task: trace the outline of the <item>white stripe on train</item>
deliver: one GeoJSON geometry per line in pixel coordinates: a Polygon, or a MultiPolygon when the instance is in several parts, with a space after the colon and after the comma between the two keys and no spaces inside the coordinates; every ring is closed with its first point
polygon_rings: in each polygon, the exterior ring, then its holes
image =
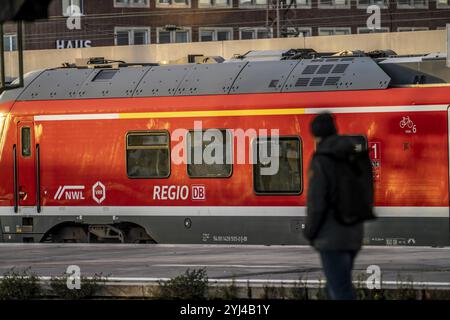
{"type": "Polygon", "coordinates": [[[109,114],[105,113],[103,114],[70,114],[54,115],[50,115],[34,116],[34,120],[37,121],[54,121],[75,120],[104,120],[119,119],[119,114],[117,113],[113,114],[109,113],[109,114]]]}
{"type": "Polygon", "coordinates": [[[390,113],[397,112],[413,112],[436,111],[447,111],[450,105],[447,104],[443,105],[420,105],[398,106],[374,106],[348,107],[326,108],[305,108],[305,114],[317,114],[326,111],[339,114],[340,113],[379,113],[386,112],[390,113]]]}
{"type": "MultiPolygon", "coordinates": [[[[0,216],[65,216],[78,216],[82,215],[97,216],[193,216],[214,217],[219,216],[260,217],[304,217],[306,214],[306,207],[301,207],[291,206],[287,207],[281,206],[273,206],[269,207],[265,206],[63,206],[42,206],[41,213],[37,213],[36,207],[19,207],[19,213],[14,213],[14,207],[0,207],[0,216]]],[[[420,218],[449,218],[450,214],[450,207],[375,207],[376,216],[383,217],[420,218]]]]}

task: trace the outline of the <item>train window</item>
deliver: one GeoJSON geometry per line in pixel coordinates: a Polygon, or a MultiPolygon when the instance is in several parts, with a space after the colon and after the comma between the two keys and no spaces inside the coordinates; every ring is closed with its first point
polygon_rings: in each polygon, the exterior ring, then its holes
{"type": "Polygon", "coordinates": [[[170,174],[170,141],[168,132],[154,131],[156,132],[139,132],[129,133],[127,136],[126,154],[127,166],[127,174],[129,178],[167,178],[170,174]]]}
{"type": "Polygon", "coordinates": [[[226,178],[232,176],[232,139],[231,134],[228,130],[214,129],[204,131],[197,133],[201,133],[198,138],[195,131],[191,130],[188,135],[187,140],[188,159],[187,170],[188,176],[192,178],[208,178],[212,177],[217,178],[226,178]],[[216,151],[222,153],[216,155],[216,151]]]}
{"type": "Polygon", "coordinates": [[[257,160],[253,167],[253,173],[254,187],[256,194],[290,194],[297,195],[302,192],[302,172],[301,141],[299,137],[279,137],[278,150],[278,168],[276,168],[276,161],[270,160],[271,156],[271,139],[270,138],[258,138],[253,144],[253,152],[257,160]],[[261,155],[267,155],[267,157],[261,158],[261,155]],[[275,174],[270,173],[274,170],[275,174]],[[261,150],[262,147],[266,149],[261,150]]]}
{"type": "Polygon", "coordinates": [[[21,139],[22,151],[22,155],[23,157],[27,157],[31,156],[31,131],[30,127],[22,127],[21,132],[21,139]]]}

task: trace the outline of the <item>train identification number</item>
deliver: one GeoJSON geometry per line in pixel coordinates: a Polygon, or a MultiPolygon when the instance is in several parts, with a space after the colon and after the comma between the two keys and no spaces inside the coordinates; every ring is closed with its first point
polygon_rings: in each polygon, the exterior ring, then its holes
{"type": "Polygon", "coordinates": [[[192,200],[206,200],[206,187],[203,185],[195,185],[189,186],[185,185],[181,186],[171,185],[167,185],[165,186],[154,186],[153,191],[153,200],[186,200],[190,198],[192,200]]]}

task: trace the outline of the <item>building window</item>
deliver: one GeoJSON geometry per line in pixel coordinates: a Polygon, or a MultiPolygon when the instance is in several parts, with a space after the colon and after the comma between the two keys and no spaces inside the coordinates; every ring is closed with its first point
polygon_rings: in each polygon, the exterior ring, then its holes
{"type": "Polygon", "coordinates": [[[318,8],[334,9],[349,8],[350,8],[350,0],[319,0],[318,8]]]}
{"type": "Polygon", "coordinates": [[[217,7],[221,8],[226,7],[232,7],[232,0],[199,0],[199,7],[202,8],[212,8],[217,7]]]}
{"type": "Polygon", "coordinates": [[[144,45],[150,43],[150,28],[145,27],[139,28],[141,27],[126,28],[120,27],[116,27],[114,33],[115,31],[115,45],[121,46],[126,45],[144,45]]]}
{"type": "Polygon", "coordinates": [[[357,8],[366,8],[371,5],[377,5],[381,8],[388,8],[388,0],[357,0],[357,8]]]}
{"type": "Polygon", "coordinates": [[[239,0],[239,7],[258,7],[262,6],[267,7],[268,0],[239,0]]]}
{"type": "Polygon", "coordinates": [[[267,159],[271,159],[271,138],[265,139],[258,138],[252,147],[256,148],[253,153],[257,156],[257,160],[253,167],[253,171],[254,189],[257,194],[293,194],[297,195],[301,193],[302,189],[301,140],[297,137],[279,137],[278,170],[276,174],[266,174],[271,173],[269,169],[274,165],[270,160],[260,159],[260,148],[267,148],[261,153],[269,155],[267,159]],[[264,172],[266,168],[269,172],[264,172]]]}
{"type": "Polygon", "coordinates": [[[141,132],[129,133],[126,138],[126,143],[127,176],[131,178],[167,178],[170,174],[170,153],[169,149],[170,145],[169,132],[151,131],[153,132],[141,132]]]}
{"type": "Polygon", "coordinates": [[[390,31],[389,27],[382,27],[378,29],[370,29],[366,27],[358,27],[357,29],[357,33],[359,34],[376,33],[381,33],[388,32],[390,31]]]}
{"type": "Polygon", "coordinates": [[[114,7],[149,7],[149,0],[114,0],[114,7]]]}
{"type": "Polygon", "coordinates": [[[190,7],[190,0],[155,0],[156,2],[156,7],[190,7]]]}
{"type": "Polygon", "coordinates": [[[232,40],[233,38],[233,29],[231,28],[199,28],[199,41],[203,42],[210,41],[221,41],[232,40]]]}
{"type": "Polygon", "coordinates": [[[295,2],[296,8],[311,8],[311,0],[296,0],[295,2]]]}
{"type": "Polygon", "coordinates": [[[289,37],[308,37],[312,36],[312,28],[308,28],[302,27],[298,28],[292,27],[288,27],[287,30],[286,36],[289,37]]]}
{"type": "Polygon", "coordinates": [[[158,42],[159,44],[170,43],[182,43],[191,42],[191,28],[180,27],[175,30],[168,30],[165,28],[158,28],[157,30],[158,42]]]}
{"type": "Polygon", "coordinates": [[[6,34],[8,35],[4,35],[3,40],[4,51],[16,51],[17,49],[17,35],[15,34],[6,34]]]}
{"type": "Polygon", "coordinates": [[[398,27],[397,30],[399,32],[403,32],[420,31],[426,31],[430,29],[427,27],[398,27]]]}
{"type": "Polygon", "coordinates": [[[450,0],[437,0],[437,8],[449,8],[450,6],[450,0]]]}
{"type": "Polygon", "coordinates": [[[232,137],[230,132],[226,130],[211,129],[207,131],[190,131],[187,138],[188,161],[187,170],[188,176],[192,178],[204,178],[208,177],[225,178],[232,176],[232,137]],[[205,158],[205,153],[209,158],[205,158]],[[220,152],[220,154],[216,154],[216,152],[220,152]]]}
{"type": "Polygon", "coordinates": [[[428,0],[397,0],[397,8],[402,9],[428,8],[428,0]]]}
{"type": "Polygon", "coordinates": [[[75,14],[78,12],[77,11],[71,7],[78,7],[79,9],[79,13],[82,14],[83,14],[83,0],[62,0],[62,15],[65,16],[70,16],[71,14],[75,14]]]}
{"type": "Polygon", "coordinates": [[[347,27],[336,27],[334,28],[319,28],[319,36],[340,35],[347,35],[351,34],[351,28],[347,27]]]}
{"type": "MultiPolygon", "coordinates": [[[[245,7],[252,6],[263,6],[267,7],[268,2],[271,6],[272,5],[272,0],[269,1],[267,0],[239,0],[239,6],[245,7]]],[[[311,0],[295,0],[293,3],[293,9],[302,8],[311,8],[311,0]]],[[[281,9],[282,7],[283,9],[283,5],[280,0],[281,9]]],[[[287,1],[288,4],[291,1],[287,1]]],[[[203,0],[198,0],[201,1],[205,1],[203,0]]],[[[275,5],[274,1],[273,5],[275,5]]]]}
{"type": "Polygon", "coordinates": [[[259,27],[261,28],[240,28],[239,31],[240,36],[240,40],[258,39],[262,39],[271,38],[273,33],[271,28],[259,27]]]}

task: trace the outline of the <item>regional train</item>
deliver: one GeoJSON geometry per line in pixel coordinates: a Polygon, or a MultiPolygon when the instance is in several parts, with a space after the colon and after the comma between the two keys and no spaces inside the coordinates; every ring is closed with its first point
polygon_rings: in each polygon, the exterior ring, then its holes
{"type": "Polygon", "coordinates": [[[307,170],[315,147],[309,128],[313,116],[326,110],[334,113],[340,134],[354,136],[361,146],[369,149],[374,175],[376,220],[366,224],[364,243],[368,245],[416,246],[446,246],[450,243],[449,168],[449,136],[450,73],[445,56],[438,54],[402,56],[393,54],[354,52],[341,54],[290,50],[275,57],[253,52],[221,63],[173,65],[108,63],[84,66],[68,65],[64,67],[30,72],[25,77],[24,87],[5,91],[0,97],[0,239],[4,242],[87,242],[236,244],[275,244],[284,245],[307,244],[302,233],[306,216],[307,170]],[[272,139],[278,140],[276,156],[278,170],[272,175],[262,174],[269,164],[255,152],[272,139]],[[214,141],[215,148],[210,154],[228,161],[184,161],[197,151],[205,152],[214,141]],[[211,128],[216,134],[213,139],[198,141],[192,138],[198,132],[202,137],[211,128]]]}

